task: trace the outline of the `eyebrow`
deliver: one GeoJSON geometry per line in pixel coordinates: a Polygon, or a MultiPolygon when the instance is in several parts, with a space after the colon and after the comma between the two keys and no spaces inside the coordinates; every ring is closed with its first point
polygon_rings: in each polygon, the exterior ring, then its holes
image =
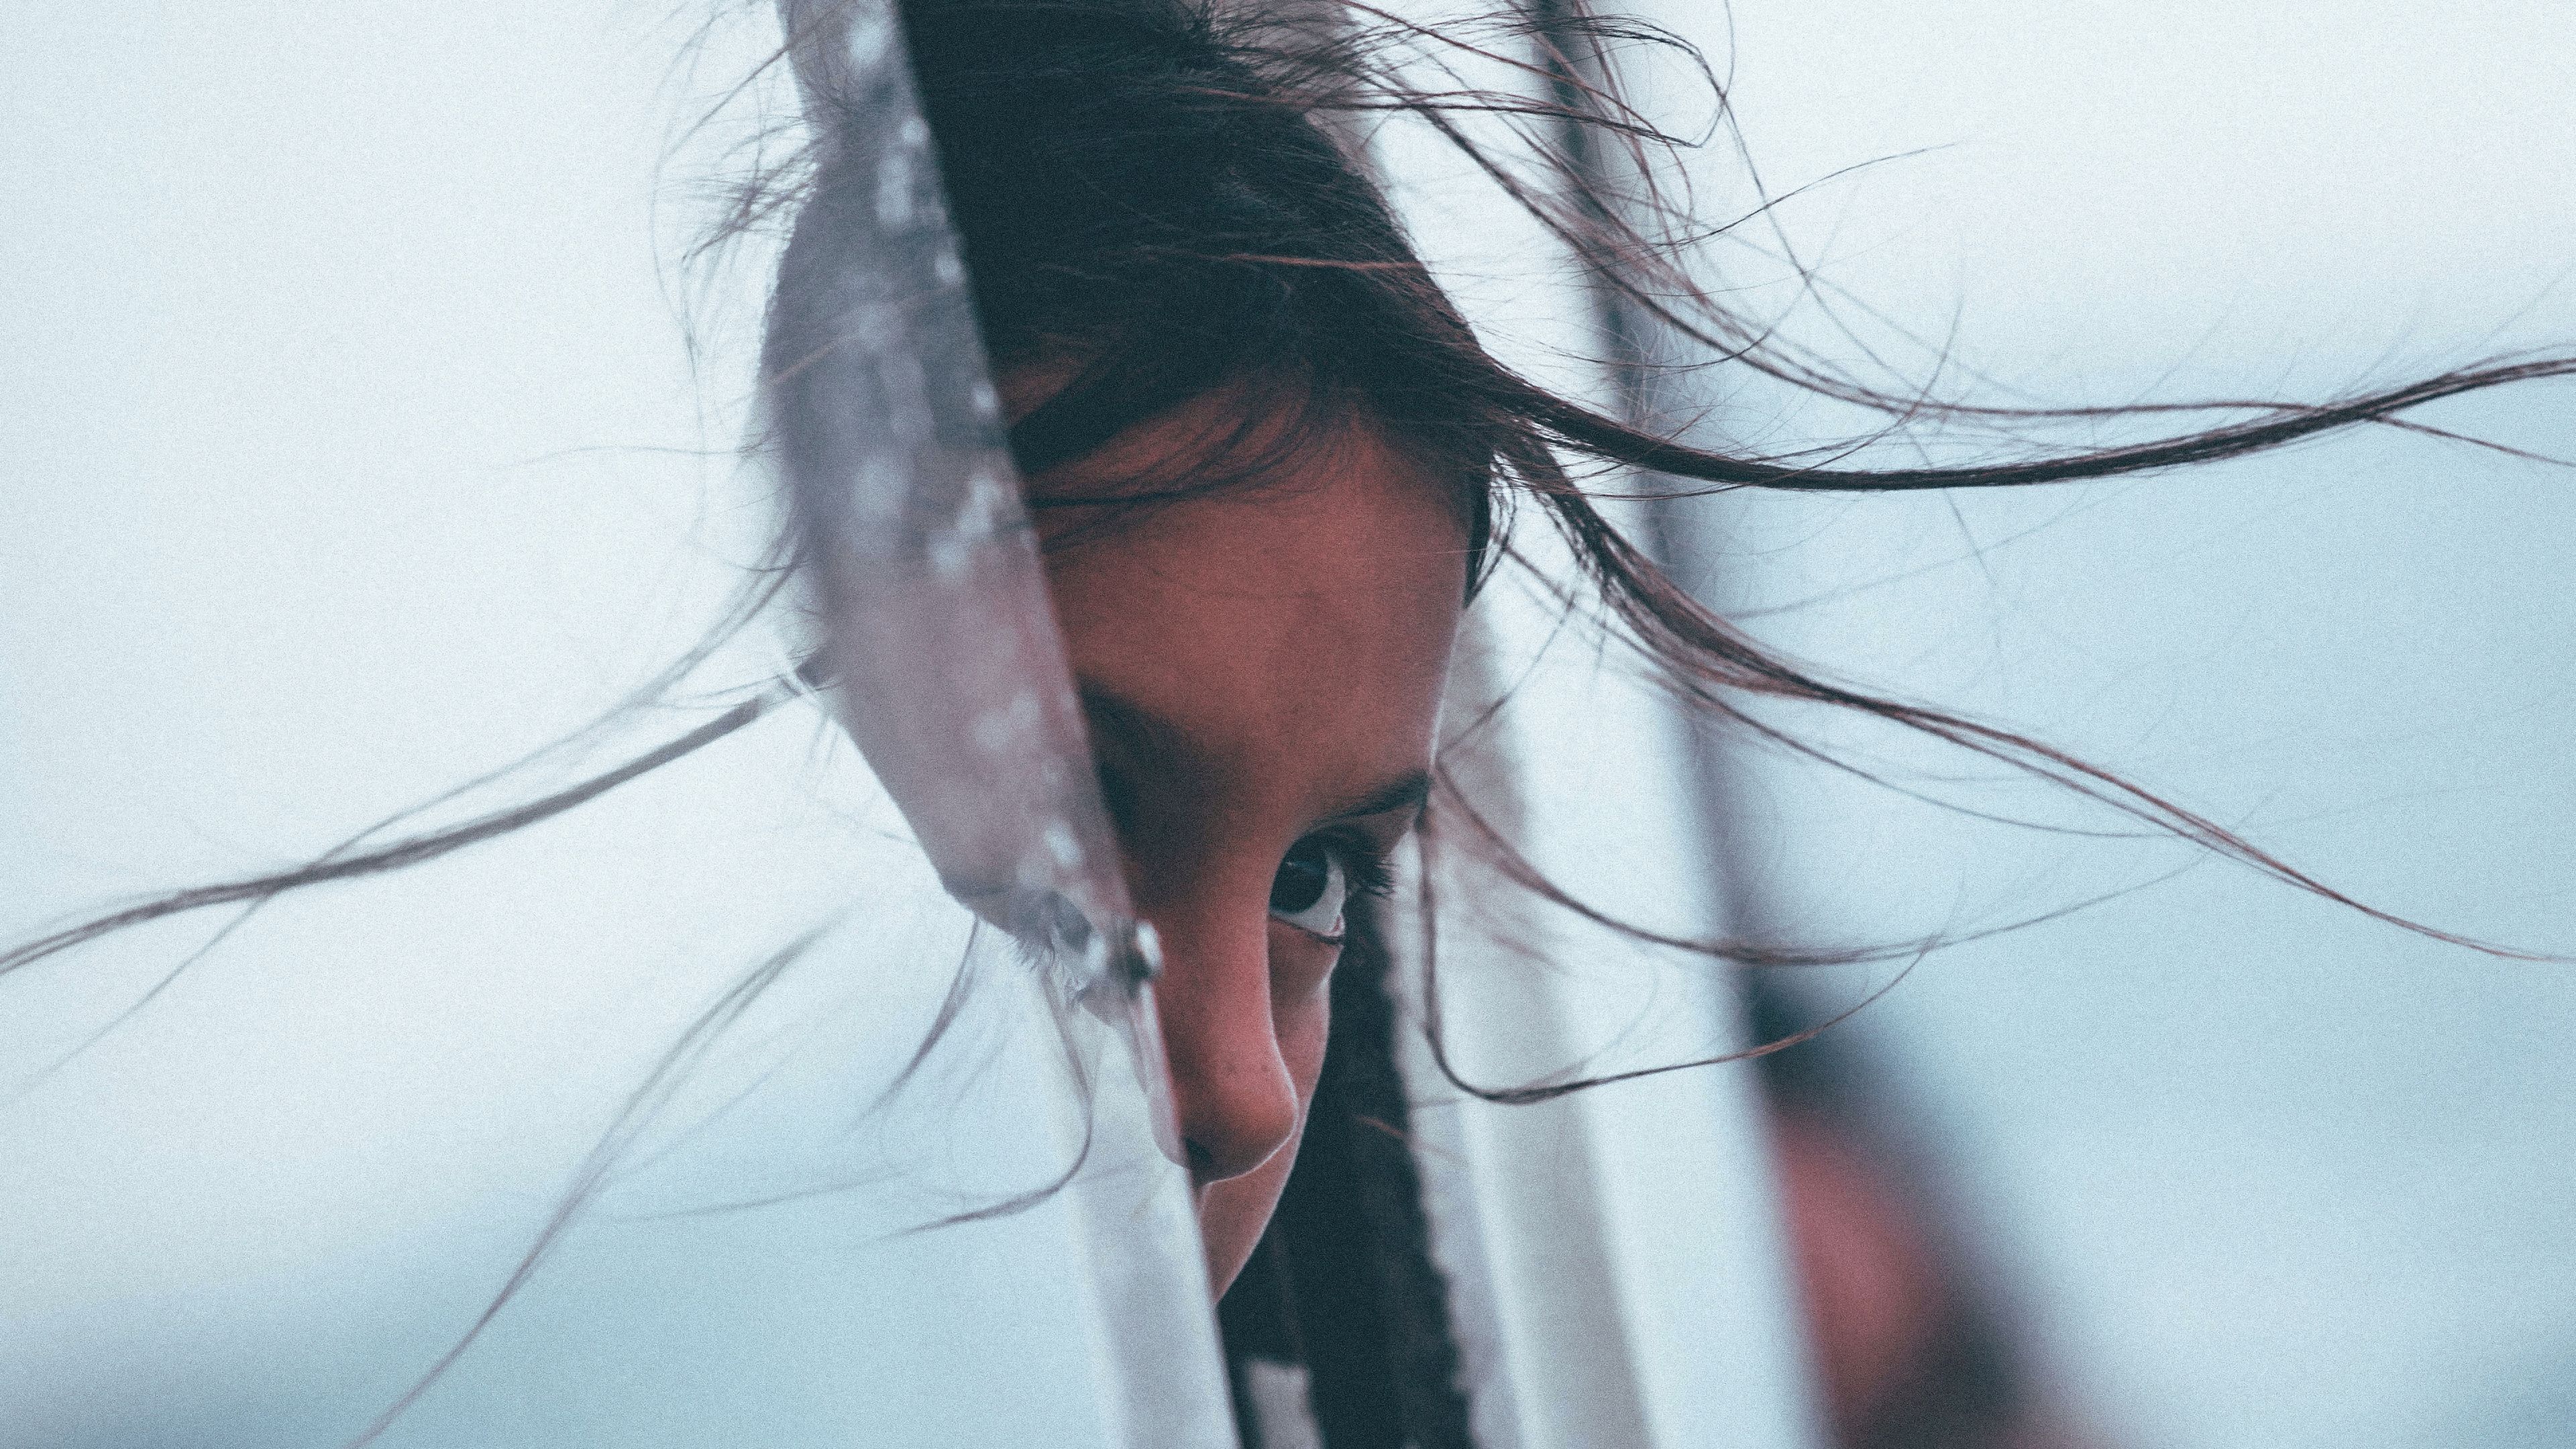
{"type": "Polygon", "coordinates": [[[1098,760],[1102,764],[1123,764],[1136,768],[1159,768],[1177,774],[1207,762],[1212,753],[1186,728],[1089,681],[1079,681],[1078,692],[1095,756],[1110,755],[1118,758],[1098,760]]]}
{"type": "MultiPolygon", "coordinates": [[[[1106,754],[1129,769],[1189,773],[1205,767],[1217,754],[1186,727],[1090,681],[1079,681],[1079,697],[1096,756],[1106,754]]],[[[1323,822],[1357,819],[1425,805],[1432,789],[1429,772],[1414,769],[1326,812],[1323,822]]]]}
{"type": "Polygon", "coordinates": [[[1327,819],[1342,820],[1368,817],[1404,809],[1418,809],[1427,803],[1431,790],[1431,775],[1425,770],[1414,770],[1371,793],[1331,813],[1327,819]]]}

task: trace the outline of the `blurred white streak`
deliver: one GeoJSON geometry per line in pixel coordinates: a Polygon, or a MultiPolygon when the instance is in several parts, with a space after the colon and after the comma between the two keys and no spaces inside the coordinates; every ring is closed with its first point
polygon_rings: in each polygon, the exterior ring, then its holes
{"type": "MultiPolygon", "coordinates": [[[[1449,1083],[1415,1032],[1404,1062],[1436,1259],[1447,1274],[1476,1437],[1490,1449],[1567,1449],[1600,1444],[1796,1449],[1816,1441],[1815,1413],[1763,1119],[1749,1063],[1647,1077],[1533,1105],[1476,1101],[1449,1083]]],[[[1510,541],[1530,565],[1504,567],[1474,604],[1445,709],[1443,762],[1469,801],[1556,884],[1611,916],[1689,939],[1723,934],[1728,903],[1699,798],[1698,759],[1670,704],[1640,682],[1583,617],[1569,622],[1550,591],[1571,581],[1573,562],[1534,506],[1510,541]]],[[[1729,967],[1640,946],[1631,938],[1541,904],[1477,864],[1473,834],[1437,800],[1426,858],[1433,909],[1399,929],[1411,1012],[1427,1011],[1416,932],[1429,926],[1437,955],[1439,1022],[1455,1068],[1477,1086],[1507,1088],[1704,1058],[1747,1045],[1729,967]]],[[[1511,365],[1577,395],[1599,396],[1605,347],[1588,293],[1570,284],[1561,247],[1426,128],[1392,122],[1376,133],[1376,154],[1417,246],[1489,346],[1511,365]]],[[[1529,93],[1544,83],[1532,74],[1446,51],[1469,83],[1529,93]]],[[[1468,133],[1514,155],[1489,118],[1467,118],[1468,133]]],[[[1474,12],[1472,5],[1410,8],[1414,19],[1474,12]]]]}
{"type": "MultiPolygon", "coordinates": [[[[2544,1394],[2576,1356],[2576,1065],[2570,968],[2502,963],[2411,939],[2214,865],[2070,920],[1940,954],[1856,1026],[1907,1089],[1911,1125],[1951,1171],[2038,1359],[2090,1405],[2106,1438],[2139,1448],[2523,1444],[2477,1406],[2544,1394]]],[[[1880,154],[1949,147],[1829,185],[1782,208],[1786,234],[1830,283],[1933,344],[1914,352],[1852,304],[1854,331],[1922,373],[1947,345],[1946,383],[1981,400],[2067,402],[2321,394],[2443,369],[2491,350],[2576,340],[2568,238],[2576,233],[2576,31],[2549,5],[1910,6],[1733,6],[1733,60],[1744,131],[1775,192],[1880,154]]],[[[2204,472],[2000,497],[1808,500],[1737,496],[1709,510],[1696,561],[1714,597],[1760,618],[1760,636],[1848,676],[2025,729],[2201,808],[2375,905],[2519,946],[2567,952],[2576,778],[2565,743],[2576,474],[2382,432],[2204,472]]],[[[1737,873],[1753,926],[1847,942],[1998,923],[2188,865],[2184,851],[1992,829],[1782,762],[1749,755],[1732,772],[1737,873]]],[[[1803,713],[1781,719],[1971,805],[2086,827],[2103,821],[1884,733],[1803,713]]],[[[2423,419],[2564,457],[2576,451],[2563,385],[2462,400],[2423,419]]],[[[1847,416],[1713,378],[1705,436],[1768,448],[1849,426],[1847,416]]],[[[1709,263],[1754,306],[1789,303],[1780,263],[1721,247],[1709,263]]],[[[1730,17],[1708,6],[1656,5],[1656,15],[1723,53],[1730,17]]],[[[1727,156],[1693,161],[1706,198],[1747,197],[1727,156]]],[[[1857,359],[1810,308],[1795,333],[1857,359]]]]}
{"type": "MultiPolygon", "coordinates": [[[[1111,1033],[1034,1001],[1025,961],[946,897],[874,778],[818,711],[799,706],[555,821],[407,872],[291,895],[258,913],[128,1023],[67,1055],[226,922],[209,912],[112,937],[0,980],[0,1444],[344,1444],[395,1402],[472,1326],[621,1121],[638,1129],[527,1286],[379,1443],[1170,1444],[1126,1402],[1104,1244],[1136,1243],[1199,1282],[1195,1235],[1111,1033]],[[689,1061],[656,1112],[621,1116],[711,1001],[799,940],[775,984],[689,1061]],[[1089,1145],[1086,1175],[1022,1213],[933,1233],[912,1229],[1054,1183],[1089,1145]],[[964,972],[976,988],[920,1069],[901,1076],[964,972]],[[1101,1085],[1095,1120],[1067,1073],[1101,1085]]],[[[692,270],[674,261],[714,218],[706,182],[738,177],[769,128],[794,121],[783,72],[698,124],[779,42],[756,9],[709,28],[618,6],[353,6],[322,10],[74,11],[21,18],[3,68],[13,215],[0,255],[13,322],[0,446],[10,526],[0,540],[0,939],[121,900],[287,865],[597,721],[724,619],[776,521],[770,482],[742,464],[774,237],[692,270]]],[[[704,721],[703,703],[777,671],[788,644],[753,630],[683,688],[453,809],[536,794],[704,721]]]]}

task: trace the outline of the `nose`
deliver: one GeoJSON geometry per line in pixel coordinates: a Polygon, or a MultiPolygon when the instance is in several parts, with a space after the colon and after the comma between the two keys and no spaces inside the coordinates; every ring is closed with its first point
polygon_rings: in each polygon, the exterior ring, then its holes
{"type": "Polygon", "coordinates": [[[1163,946],[1164,972],[1156,984],[1156,1002],[1170,1070],[1178,1125],[1196,1186],[1250,1173],[1288,1143],[1299,1129],[1300,1104],[1273,1020],[1266,930],[1260,918],[1248,923],[1195,919],[1188,913],[1160,912],[1153,919],[1163,946]]]}

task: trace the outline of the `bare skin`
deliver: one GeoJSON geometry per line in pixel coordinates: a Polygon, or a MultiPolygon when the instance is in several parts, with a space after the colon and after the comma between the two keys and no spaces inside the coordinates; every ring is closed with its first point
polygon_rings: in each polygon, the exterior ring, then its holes
{"type": "MultiPolygon", "coordinates": [[[[1157,999],[1212,1283],[1221,1292],[1246,1261],[1278,1201],[1324,1058],[1330,974],[1340,954],[1339,882],[1363,880],[1420,815],[1440,694],[1462,606],[1466,530],[1442,490],[1365,431],[1352,430],[1269,486],[1187,500],[1105,529],[1087,528],[1079,510],[1039,510],[1053,596],[1085,704],[1139,914],[1157,928],[1166,958],[1157,999]]],[[[1098,495],[1142,477],[1166,477],[1223,406],[1212,399],[1132,430],[1101,451],[1033,484],[1033,496],[1098,495]]]]}

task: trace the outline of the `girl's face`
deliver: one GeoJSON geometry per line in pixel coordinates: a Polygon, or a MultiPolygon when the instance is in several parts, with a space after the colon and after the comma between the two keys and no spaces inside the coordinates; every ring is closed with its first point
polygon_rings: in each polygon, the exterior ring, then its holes
{"type": "MultiPolygon", "coordinates": [[[[1212,1282],[1222,1291],[1255,1246],[1283,1187],[1322,1062],[1328,1018],[1327,980],[1341,950],[1343,900],[1380,880],[1380,862],[1417,819],[1426,792],[1435,719],[1464,593],[1466,531],[1441,487],[1364,431],[1352,431],[1271,485],[1189,499],[1095,531],[1067,511],[1041,510],[1052,589],[1138,911],[1158,931],[1166,963],[1157,998],[1212,1282]]],[[[1224,422],[1221,401],[1205,401],[1133,430],[1097,453],[1035,483],[1036,496],[1115,493],[1123,480],[1170,477],[1190,443],[1224,422]]]]}

